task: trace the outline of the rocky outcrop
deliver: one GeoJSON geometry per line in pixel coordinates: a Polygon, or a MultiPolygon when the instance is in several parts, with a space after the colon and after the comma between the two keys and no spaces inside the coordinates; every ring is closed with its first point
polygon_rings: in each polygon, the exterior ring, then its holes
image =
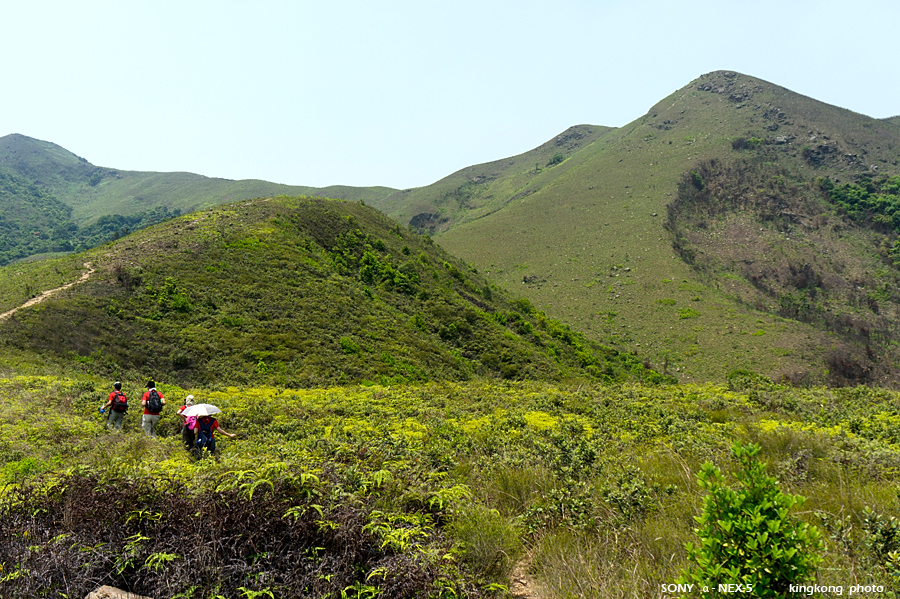
{"type": "Polygon", "coordinates": [[[87,595],[85,599],[154,599],[150,597],[142,596],[108,586],[103,586],[87,595]]]}

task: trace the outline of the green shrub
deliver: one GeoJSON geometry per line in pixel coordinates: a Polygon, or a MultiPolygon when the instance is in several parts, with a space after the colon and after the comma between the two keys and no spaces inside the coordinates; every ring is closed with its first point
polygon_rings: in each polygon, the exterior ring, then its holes
{"type": "Polygon", "coordinates": [[[774,386],[770,379],[762,375],[746,369],[734,369],[728,373],[726,379],[730,390],[735,391],[760,390],[772,390],[774,386]]]}
{"type": "Polygon", "coordinates": [[[899,558],[898,553],[900,549],[900,522],[894,517],[886,517],[866,507],[864,511],[863,526],[865,533],[865,543],[871,552],[877,564],[889,567],[896,567],[899,558]]]}
{"type": "Polygon", "coordinates": [[[349,337],[341,337],[339,341],[343,352],[346,354],[359,354],[361,350],[360,346],[354,341],[349,337]]]}
{"type": "Polygon", "coordinates": [[[756,149],[762,144],[763,140],[755,137],[748,138],[738,137],[731,141],[733,150],[745,150],[756,149]]]}
{"type": "Polygon", "coordinates": [[[702,176],[698,171],[692,170],[690,174],[691,182],[695,186],[697,190],[702,191],[704,188],[704,182],[702,176]]]}
{"type": "Polygon", "coordinates": [[[809,524],[794,521],[789,515],[791,508],[801,506],[806,499],[798,495],[785,494],[779,489],[776,479],[766,474],[766,465],[755,458],[761,448],[757,445],[732,444],[732,452],[741,466],[736,476],[738,488],[728,487],[720,470],[710,462],[704,464],[698,477],[700,486],[708,491],[702,514],[696,519],[700,526],[695,531],[700,539],[700,545],[686,544],[689,559],[695,563],[683,572],[679,582],[717,590],[719,584],[735,584],[752,587],[751,594],[756,597],[783,597],[788,593],[789,585],[802,582],[810,576],[821,559],[818,553],[823,547],[819,531],[809,524]]]}

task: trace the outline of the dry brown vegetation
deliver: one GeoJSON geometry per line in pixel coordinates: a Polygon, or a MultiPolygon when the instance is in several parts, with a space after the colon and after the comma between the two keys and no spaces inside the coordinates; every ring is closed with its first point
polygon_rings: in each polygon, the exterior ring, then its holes
{"type": "MultiPolygon", "coordinates": [[[[898,380],[894,366],[899,358],[893,342],[899,333],[895,323],[900,312],[900,274],[887,255],[894,235],[858,224],[825,199],[818,187],[797,178],[768,162],[763,154],[753,160],[707,160],[682,176],[676,199],[669,205],[667,225],[677,252],[710,284],[722,288],[736,300],[755,309],[814,326],[832,384],[840,385],[865,383],[896,384],[898,380]]],[[[802,378],[802,373],[784,372],[785,379],[802,378]]]]}

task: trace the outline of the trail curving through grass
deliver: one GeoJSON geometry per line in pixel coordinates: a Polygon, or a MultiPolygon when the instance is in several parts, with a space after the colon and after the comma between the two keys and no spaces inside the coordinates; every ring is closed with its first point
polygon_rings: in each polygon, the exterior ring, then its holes
{"type": "Polygon", "coordinates": [[[0,321],[7,319],[19,310],[43,302],[59,292],[69,288],[88,279],[94,273],[96,269],[92,267],[91,262],[84,262],[84,268],[89,269],[77,280],[57,288],[45,291],[39,295],[30,299],[21,305],[6,312],[0,314],[0,321]]]}

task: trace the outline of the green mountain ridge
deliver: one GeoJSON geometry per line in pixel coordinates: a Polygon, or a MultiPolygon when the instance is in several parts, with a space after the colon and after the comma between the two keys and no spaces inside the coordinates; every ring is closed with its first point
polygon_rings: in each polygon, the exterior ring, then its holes
{"type": "Polygon", "coordinates": [[[341,186],[318,188],[277,184],[259,180],[228,180],[181,172],[171,173],[127,171],[97,166],[57,145],[13,133],[0,139],[0,174],[4,175],[6,183],[0,195],[6,226],[0,238],[0,264],[38,254],[85,249],[171,217],[224,203],[256,197],[280,195],[306,195],[370,201],[392,193],[393,189],[380,187],[360,188],[341,186]],[[18,214],[18,205],[34,205],[36,193],[69,208],[67,215],[64,210],[44,211],[41,218],[18,214]]]}
{"type": "Polygon", "coordinates": [[[428,233],[442,232],[460,223],[478,219],[500,210],[511,201],[528,196],[554,180],[558,174],[552,169],[569,156],[590,145],[613,129],[604,127],[580,125],[571,127],[553,139],[530,151],[514,157],[463,169],[429,186],[395,192],[383,198],[372,200],[373,205],[419,232],[428,233]]]}
{"type": "MultiPolygon", "coordinates": [[[[896,119],[874,119],[805,97],[773,84],[736,72],[719,71],[703,76],[657,103],[642,117],[619,129],[605,129],[588,143],[571,149],[557,165],[525,163],[481,184],[478,192],[501,208],[487,212],[461,210],[444,182],[412,191],[408,205],[374,202],[393,218],[418,226],[409,216],[427,205],[434,233],[442,245],[506,287],[518,290],[549,314],[572,323],[591,338],[622,349],[630,348],[661,369],[676,368],[683,380],[721,380],[734,368],[751,368],[776,379],[811,382],[896,384],[894,347],[897,331],[881,326],[896,313],[896,297],[877,291],[897,285],[897,271],[886,254],[897,234],[853,218],[823,194],[816,181],[824,177],[840,185],[896,175],[900,151],[900,131],[896,119]],[[756,178],[739,184],[745,195],[766,189],[780,210],[763,214],[756,204],[732,195],[712,221],[706,215],[682,227],[667,218],[670,206],[687,206],[678,200],[684,176],[705,166],[735,174],[745,162],[756,178]],[[796,246],[798,238],[806,246],[827,243],[830,254],[848,259],[818,266],[830,289],[788,287],[766,280],[802,270],[810,258],[796,246]],[[796,310],[782,309],[782,297],[799,293],[823,318],[797,318],[796,310]],[[727,240],[744,239],[739,248],[699,244],[705,226],[727,240]],[[785,257],[771,273],[761,272],[761,265],[774,254],[785,257]],[[686,257],[717,253],[728,260],[690,262],[686,257]],[[862,298],[869,292],[879,294],[878,313],[862,298]],[[866,323],[842,328],[826,324],[841,319],[866,323]],[[859,331],[884,331],[866,339],[859,331]],[[849,363],[844,377],[834,366],[849,363]],[[841,290],[865,288],[861,296],[841,290]],[[808,213],[791,212],[802,205],[808,213]],[[759,268],[742,269],[747,262],[759,268]]],[[[464,181],[471,173],[491,173],[498,162],[471,167],[443,180],[464,181]]],[[[718,190],[729,190],[731,182],[719,180],[718,190]]]]}
{"type": "MultiPolygon", "coordinates": [[[[897,125],[830,107],[744,75],[722,71],[703,76],[620,130],[578,126],[570,146],[555,140],[519,157],[467,169],[430,187],[391,195],[393,220],[362,201],[283,196],[246,199],[173,216],[181,207],[156,204],[158,222],[86,251],[0,267],[0,596],[85,596],[103,583],[152,597],[284,597],[501,598],[539,588],[543,596],[664,596],[680,580],[753,588],[757,596],[780,597],[801,585],[896,594],[900,401],[894,376],[900,307],[900,178],[897,174],[897,125]],[[220,407],[225,435],[213,460],[184,450],[176,407],[189,394],[220,407]],[[143,433],[136,399],[150,376],[169,399],[154,439],[143,433]],[[98,414],[114,380],[121,380],[133,403],[121,431],[109,430],[98,414]],[[433,231],[440,243],[405,226],[420,213],[419,231],[433,231]]],[[[23,229],[39,243],[43,228],[70,221],[72,208],[55,191],[83,168],[66,156],[72,170],[32,180],[15,171],[0,171],[0,236],[23,229]]],[[[124,226],[130,217],[110,212],[87,226],[124,226]]]]}
{"type": "Polygon", "coordinates": [[[116,379],[150,376],[184,385],[255,384],[300,387],[370,381],[386,383],[437,380],[465,380],[479,376],[515,379],[666,380],[632,356],[602,347],[534,309],[528,301],[515,301],[427,239],[409,232],[360,202],[280,197],[239,202],[172,219],[88,252],[57,260],[0,268],[0,309],[5,311],[20,305],[40,289],[79,278],[81,262],[88,262],[95,271],[88,280],[35,307],[18,311],[0,325],[3,345],[11,351],[42,355],[54,363],[79,362],[92,373],[116,379]]]}
{"type": "Polygon", "coordinates": [[[524,295],[549,316],[571,323],[595,342],[640,355],[649,365],[687,380],[722,380],[735,368],[750,368],[776,380],[809,383],[898,385],[895,318],[899,314],[897,228],[891,224],[896,207],[890,180],[899,173],[900,117],[874,119],[803,96],[779,86],[736,72],[719,71],[702,76],[654,105],[647,114],[622,128],[576,125],[528,153],[460,170],[427,187],[404,190],[381,188],[292,188],[254,181],[224,181],[183,173],[128,173],[97,167],[57,146],[19,136],[3,137],[0,154],[0,204],[11,206],[0,223],[0,260],[5,262],[36,254],[84,249],[191,210],[242,197],[309,194],[365,201],[416,232],[435,235],[443,246],[504,287],[524,295]],[[695,172],[707,189],[691,188],[695,172]]]}

